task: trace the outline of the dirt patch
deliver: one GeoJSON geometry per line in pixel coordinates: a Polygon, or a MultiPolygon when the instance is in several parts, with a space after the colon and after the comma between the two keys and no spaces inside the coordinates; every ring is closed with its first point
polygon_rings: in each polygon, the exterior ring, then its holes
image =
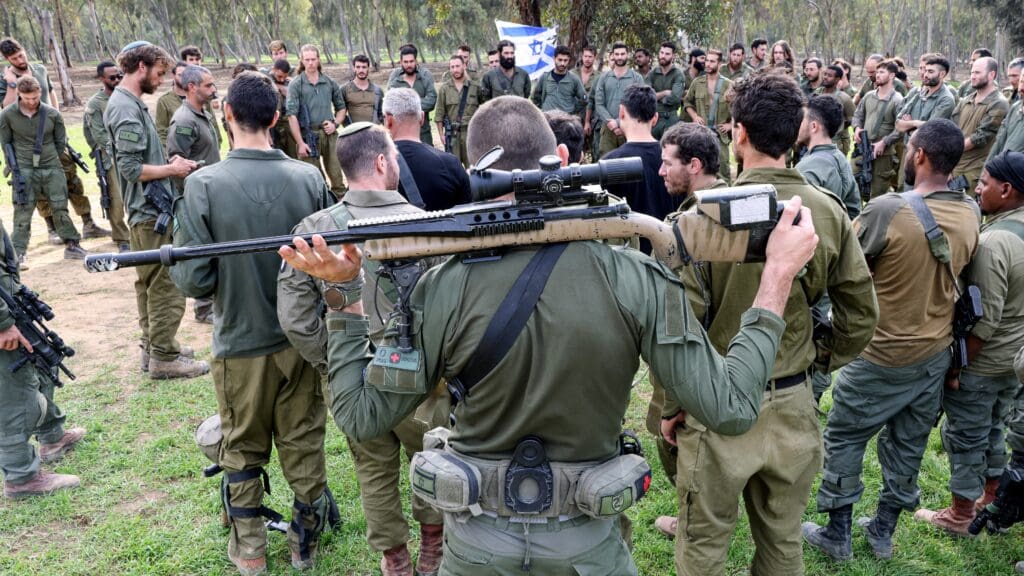
{"type": "Polygon", "coordinates": [[[115,511],[129,515],[141,516],[168,497],[168,493],[158,490],[151,490],[145,492],[131,500],[120,504],[115,507],[115,511]]]}

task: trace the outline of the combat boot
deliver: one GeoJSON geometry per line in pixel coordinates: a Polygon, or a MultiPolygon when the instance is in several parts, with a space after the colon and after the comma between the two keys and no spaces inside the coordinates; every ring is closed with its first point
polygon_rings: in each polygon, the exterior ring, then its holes
{"type": "Polygon", "coordinates": [[[75,475],[57,474],[40,470],[34,478],[28,482],[16,485],[6,482],[4,488],[4,498],[19,499],[35,496],[48,496],[59,490],[73,488],[80,485],[80,479],[75,475]]]}
{"type": "MultiPolygon", "coordinates": [[[[140,357],[140,367],[143,372],[149,372],[150,353],[142,347],[140,357]]],[[[183,357],[191,359],[194,358],[195,354],[194,350],[190,346],[181,345],[179,352],[179,357],[183,357]]]]}
{"type": "Polygon", "coordinates": [[[163,379],[194,378],[208,373],[210,369],[208,363],[204,361],[200,361],[189,358],[178,356],[174,361],[162,361],[155,358],[150,358],[149,367],[149,372],[150,378],[159,380],[163,379]]]}
{"type": "Polygon", "coordinates": [[[41,444],[39,450],[39,456],[41,461],[48,464],[59,461],[70,450],[86,436],[86,430],[80,427],[76,427],[65,431],[61,439],[54,443],[50,444],[41,444]]]}
{"type": "Polygon", "coordinates": [[[984,493],[975,502],[975,511],[978,512],[985,508],[989,504],[995,501],[997,492],[1000,482],[1000,477],[994,478],[987,478],[984,487],[984,493]]]}
{"type": "Polygon", "coordinates": [[[952,505],[948,508],[936,511],[922,508],[915,512],[914,519],[920,521],[927,522],[946,531],[951,534],[959,536],[970,536],[968,528],[975,517],[975,501],[953,495],[952,505]]]}
{"type": "Polygon", "coordinates": [[[382,576],[414,576],[410,555],[406,544],[402,544],[384,551],[381,565],[382,576]]]}
{"type": "Polygon", "coordinates": [[[802,531],[804,539],[811,546],[818,549],[833,560],[837,562],[849,560],[853,557],[852,548],[852,504],[829,511],[829,522],[826,526],[822,527],[812,522],[803,522],[802,531]]]}
{"type": "Polygon", "coordinates": [[[903,509],[879,502],[874,518],[863,517],[858,519],[857,523],[863,530],[876,558],[885,560],[891,559],[893,550],[892,537],[896,527],[900,513],[903,509]]]}
{"type": "Polygon", "coordinates": [[[48,243],[55,245],[60,245],[64,243],[64,242],[60,237],[56,230],[54,221],[52,216],[44,218],[47,227],[48,237],[48,243]]]}
{"type": "Polygon", "coordinates": [[[229,558],[242,576],[258,576],[267,572],[267,565],[265,557],[246,559],[238,557],[233,557],[229,549],[229,558]]]}
{"type": "Polygon", "coordinates": [[[78,241],[74,240],[69,240],[65,242],[64,259],[67,260],[83,260],[89,253],[81,247],[78,241]]]}
{"type": "Polygon", "coordinates": [[[83,223],[82,232],[82,239],[109,237],[111,236],[111,232],[97,225],[89,213],[82,216],[83,223]]]}
{"type": "Polygon", "coordinates": [[[420,543],[418,556],[415,568],[415,576],[437,576],[443,553],[443,524],[421,524],[420,531],[420,543]]]}
{"type": "Polygon", "coordinates": [[[27,255],[23,253],[18,255],[18,266],[19,270],[24,271],[31,269],[28,264],[27,255]]]}
{"type": "Polygon", "coordinates": [[[659,516],[654,523],[654,527],[660,532],[671,539],[675,539],[678,526],[678,517],[672,516],[659,516]]]}

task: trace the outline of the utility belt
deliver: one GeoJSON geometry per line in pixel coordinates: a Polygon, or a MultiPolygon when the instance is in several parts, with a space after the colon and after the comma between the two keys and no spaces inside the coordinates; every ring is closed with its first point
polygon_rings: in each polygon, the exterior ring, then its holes
{"type": "Polygon", "coordinates": [[[808,376],[806,371],[769,381],[766,387],[766,391],[770,391],[774,388],[777,391],[789,388],[803,383],[807,380],[808,376]]]}
{"type": "Polygon", "coordinates": [[[565,462],[551,462],[547,460],[542,440],[534,436],[529,436],[520,441],[511,459],[491,460],[472,457],[457,452],[447,445],[448,429],[436,428],[424,434],[424,451],[414,454],[410,468],[410,480],[414,493],[435,508],[454,514],[464,520],[484,513],[526,521],[553,518],[563,520],[585,515],[599,519],[617,516],[641,499],[650,487],[651,471],[637,443],[623,443],[623,453],[607,461],[565,462]]]}

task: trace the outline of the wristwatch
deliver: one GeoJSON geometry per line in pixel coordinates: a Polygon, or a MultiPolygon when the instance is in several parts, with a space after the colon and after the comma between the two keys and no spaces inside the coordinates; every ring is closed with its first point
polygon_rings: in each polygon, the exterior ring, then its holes
{"type": "Polygon", "coordinates": [[[365,275],[363,270],[360,270],[359,276],[349,281],[340,283],[321,281],[321,291],[325,302],[328,308],[333,311],[341,311],[345,308],[361,300],[361,295],[362,289],[365,284],[365,275]]]}
{"type": "Polygon", "coordinates": [[[17,87],[17,83],[15,82],[7,82],[7,86],[10,88],[15,88],[17,87]]]}

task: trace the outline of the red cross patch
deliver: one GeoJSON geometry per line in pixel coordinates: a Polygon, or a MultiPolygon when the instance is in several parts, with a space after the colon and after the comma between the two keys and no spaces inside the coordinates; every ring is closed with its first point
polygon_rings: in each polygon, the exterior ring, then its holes
{"type": "Polygon", "coordinates": [[[390,355],[390,362],[392,363],[396,363],[400,362],[401,358],[400,354],[396,352],[395,352],[390,355]]]}

